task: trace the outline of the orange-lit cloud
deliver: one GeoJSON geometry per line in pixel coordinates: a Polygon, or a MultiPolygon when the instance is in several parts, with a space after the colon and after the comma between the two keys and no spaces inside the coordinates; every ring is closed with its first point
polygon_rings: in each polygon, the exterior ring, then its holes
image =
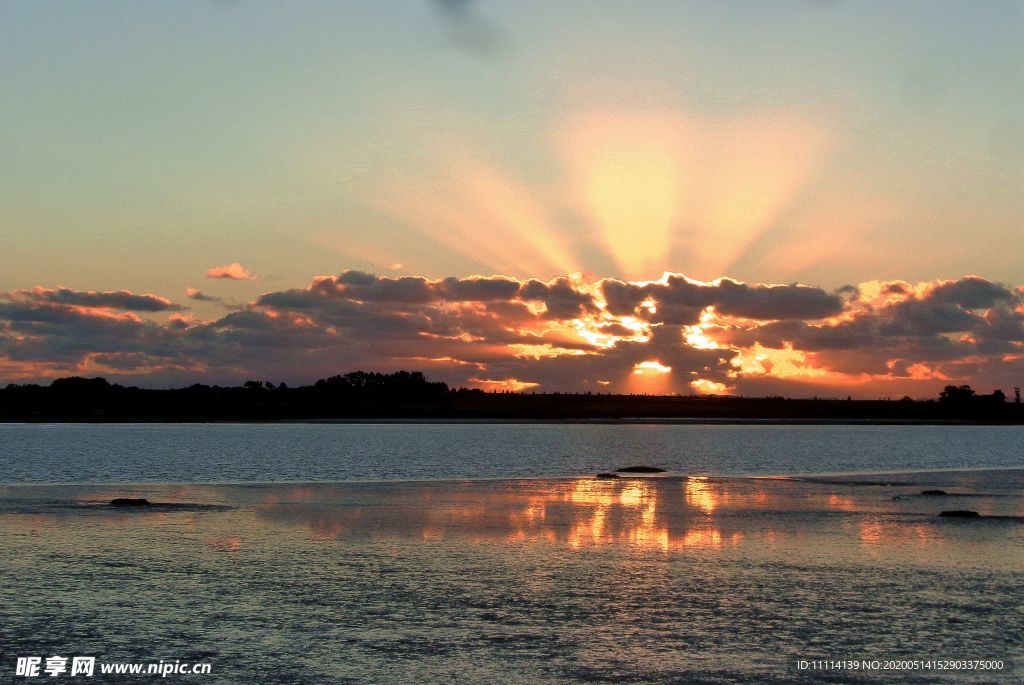
{"type": "Polygon", "coordinates": [[[793,349],[792,345],[788,343],[784,344],[782,348],[767,348],[756,342],[751,348],[738,350],[736,355],[730,362],[737,369],[733,372],[733,376],[744,375],[770,375],[781,378],[797,376],[807,376],[811,377],[825,375],[828,371],[815,367],[808,363],[806,353],[793,349]]]}
{"type": "Polygon", "coordinates": [[[506,391],[511,392],[521,392],[525,390],[529,390],[540,386],[538,382],[521,381],[515,378],[497,379],[474,378],[469,378],[469,382],[475,386],[486,391],[502,392],[506,391]]]}
{"type": "MultiPolygon", "coordinates": [[[[670,272],[655,280],[594,279],[576,275],[540,280],[499,275],[436,279],[347,271],[313,279],[307,287],[269,292],[219,318],[201,320],[162,296],[38,287],[0,293],[0,371],[7,380],[42,379],[65,375],[102,374],[136,383],[229,382],[256,376],[299,383],[350,370],[423,369],[446,383],[503,391],[602,391],[656,394],[724,394],[858,395],[905,394],[932,396],[946,383],[974,383],[986,391],[1024,373],[1024,292],[977,276],[927,282],[873,281],[832,292],[805,285],[748,284],[728,278],[705,282],[670,272]]],[[[200,291],[189,289],[191,299],[203,300],[200,291]]]]}
{"type": "Polygon", "coordinates": [[[689,383],[690,388],[701,394],[717,395],[726,394],[730,391],[730,387],[724,383],[703,379],[696,379],[689,383]]]}
{"type": "Polygon", "coordinates": [[[251,273],[248,269],[238,262],[234,262],[227,265],[213,267],[207,270],[206,277],[216,279],[245,280],[255,280],[257,276],[251,273]]]}

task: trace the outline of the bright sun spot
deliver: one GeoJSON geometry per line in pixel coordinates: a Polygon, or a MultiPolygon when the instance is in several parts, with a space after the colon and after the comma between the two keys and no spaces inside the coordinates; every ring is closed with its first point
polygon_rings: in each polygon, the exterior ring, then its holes
{"type": "Polygon", "coordinates": [[[660,375],[667,374],[672,370],[670,366],[666,366],[654,360],[637,363],[633,369],[633,374],[644,376],[660,375]]]}

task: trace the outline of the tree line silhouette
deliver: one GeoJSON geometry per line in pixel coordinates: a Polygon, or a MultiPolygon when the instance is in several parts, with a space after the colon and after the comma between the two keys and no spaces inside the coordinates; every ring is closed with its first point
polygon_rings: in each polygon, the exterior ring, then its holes
{"type": "Polygon", "coordinates": [[[462,420],[466,419],[543,420],[655,420],[659,419],[918,422],[962,421],[996,423],[1024,423],[1024,409],[1017,389],[1013,403],[999,389],[988,395],[977,394],[970,386],[946,386],[936,400],[915,401],[907,396],[900,400],[796,399],[782,397],[686,396],[529,392],[485,392],[479,389],[453,388],[442,382],[430,381],[420,372],[401,371],[390,373],[357,371],[318,380],[311,385],[293,387],[254,379],[233,387],[199,384],[177,389],[147,389],[122,385],[99,378],[68,377],[56,379],[47,386],[35,384],[11,384],[0,390],[0,421],[169,421],[294,421],[384,419],[462,420]]]}

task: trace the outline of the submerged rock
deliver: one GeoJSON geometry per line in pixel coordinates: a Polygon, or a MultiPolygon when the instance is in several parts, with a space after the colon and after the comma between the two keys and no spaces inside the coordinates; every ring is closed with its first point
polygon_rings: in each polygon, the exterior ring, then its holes
{"type": "Polygon", "coordinates": [[[632,466],[616,469],[616,473],[664,473],[665,469],[649,466],[637,465],[639,466],[632,466]]]}
{"type": "Polygon", "coordinates": [[[598,473],[596,476],[597,479],[617,479],[620,477],[614,473],[598,473]]]}
{"type": "Polygon", "coordinates": [[[145,498],[115,498],[110,501],[110,506],[121,507],[131,507],[148,506],[152,504],[145,498]]]}
{"type": "Polygon", "coordinates": [[[979,518],[980,516],[979,512],[967,510],[950,510],[948,511],[944,511],[939,514],[940,517],[972,518],[979,518]]]}
{"type": "Polygon", "coordinates": [[[921,491],[921,495],[928,496],[943,496],[948,494],[946,491],[938,489],[929,489],[921,491]]]}

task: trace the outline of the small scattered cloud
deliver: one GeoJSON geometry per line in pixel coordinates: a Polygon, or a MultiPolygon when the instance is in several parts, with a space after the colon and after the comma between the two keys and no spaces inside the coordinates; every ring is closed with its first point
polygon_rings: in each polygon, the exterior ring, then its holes
{"type": "Polygon", "coordinates": [[[250,272],[248,269],[238,262],[234,262],[228,265],[212,267],[206,271],[206,278],[238,280],[256,280],[258,277],[250,272]]]}
{"type": "Polygon", "coordinates": [[[223,301],[222,298],[204,293],[198,289],[189,286],[186,290],[186,294],[188,298],[196,301],[205,302],[219,303],[223,301]]]}

